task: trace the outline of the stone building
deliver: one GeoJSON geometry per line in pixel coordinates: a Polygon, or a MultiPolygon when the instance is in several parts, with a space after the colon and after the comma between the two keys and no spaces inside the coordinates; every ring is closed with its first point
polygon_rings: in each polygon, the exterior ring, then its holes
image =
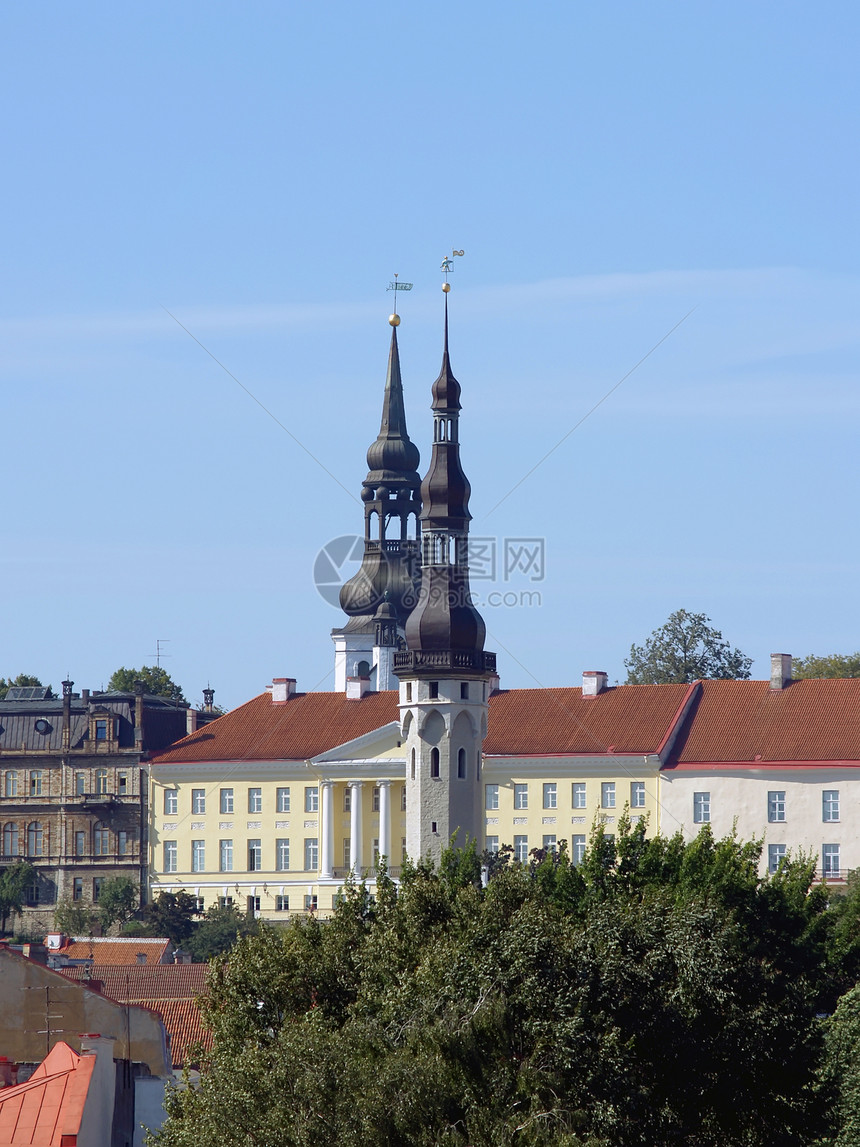
{"type": "Polygon", "coordinates": [[[65,681],[60,699],[41,687],[13,687],[0,705],[0,860],[3,867],[23,858],[34,867],[37,876],[28,890],[23,929],[51,928],[58,899],[95,903],[105,879],[124,875],[146,888],[148,807],[145,767],[150,752],[163,749],[211,717],[211,690],[207,697],[208,712],[201,713],[160,697],[140,693],[73,691],[73,682],[65,681]]]}

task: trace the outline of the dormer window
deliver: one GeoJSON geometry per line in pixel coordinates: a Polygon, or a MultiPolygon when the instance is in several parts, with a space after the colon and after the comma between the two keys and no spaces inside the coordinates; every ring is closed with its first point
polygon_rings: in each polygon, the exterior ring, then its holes
{"type": "Polygon", "coordinates": [[[106,719],[97,719],[95,722],[95,739],[98,741],[106,741],[108,738],[108,723],[106,719]]]}

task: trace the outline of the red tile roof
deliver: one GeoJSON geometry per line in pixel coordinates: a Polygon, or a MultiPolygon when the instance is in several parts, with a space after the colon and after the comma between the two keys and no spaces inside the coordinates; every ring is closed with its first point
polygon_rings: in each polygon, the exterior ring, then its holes
{"type": "Polygon", "coordinates": [[[98,989],[118,1002],[147,1003],[152,1000],[181,999],[191,999],[206,993],[206,977],[209,964],[170,964],[150,966],[120,966],[95,963],[89,969],[79,966],[60,969],[61,973],[69,978],[85,984],[89,982],[102,986],[98,989]]]}
{"type": "Polygon", "coordinates": [[[860,679],[796,680],[781,690],[772,690],[768,681],[704,681],[673,751],[671,765],[698,763],[812,762],[846,762],[860,764],[860,679]]]}
{"type": "MultiPolygon", "coordinates": [[[[615,687],[594,698],[583,698],[581,688],[556,688],[501,691],[490,698],[488,737],[483,748],[489,755],[601,753],[613,746],[617,753],[656,752],[671,726],[688,688],[684,685],[615,687]]],[[[153,759],[155,765],[182,762],[242,760],[304,760],[398,720],[398,694],[394,691],[367,694],[361,701],[349,701],[340,693],[297,694],[282,705],[273,705],[269,694],[263,694],[181,741],[153,759]]]]}
{"type": "Polygon", "coordinates": [[[137,953],[145,953],[147,965],[156,965],[170,958],[173,950],[169,940],[165,938],[146,939],[140,938],[110,937],[106,938],[72,937],[63,948],[52,950],[56,953],[74,959],[94,959],[98,964],[117,965],[137,965],[137,953]]]}
{"type": "Polygon", "coordinates": [[[611,750],[617,754],[656,752],[669,731],[688,690],[686,685],[613,687],[594,697],[583,697],[581,688],[524,689],[499,692],[490,698],[488,733],[483,746],[485,755],[597,754],[611,750]]]}
{"type": "Polygon", "coordinates": [[[58,1042],[30,1078],[22,1084],[0,1090],[0,1145],[29,1145],[33,1147],[61,1147],[62,1143],[76,1143],[96,1059],[95,1055],[80,1056],[63,1042],[58,1042]]]}
{"type": "Polygon", "coordinates": [[[90,970],[79,966],[60,969],[63,975],[102,993],[117,1002],[143,1005],[159,1013],[169,1036],[171,1061],[175,1069],[184,1066],[189,1046],[199,1042],[211,1048],[212,1036],[204,1027],[197,997],[208,994],[206,983],[208,964],[172,964],[149,966],[117,966],[94,964],[90,970]]]}
{"type": "Polygon", "coordinates": [[[274,705],[269,693],[262,694],[180,741],[152,759],[155,765],[180,762],[240,760],[305,760],[399,719],[397,691],[367,694],[359,701],[348,701],[342,693],[311,693],[294,695],[284,704],[274,705]]]}

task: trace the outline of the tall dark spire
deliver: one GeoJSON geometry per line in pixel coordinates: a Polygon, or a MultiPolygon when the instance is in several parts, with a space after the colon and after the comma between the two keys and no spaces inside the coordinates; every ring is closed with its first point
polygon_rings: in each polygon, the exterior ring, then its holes
{"type": "Polygon", "coordinates": [[[395,671],[407,673],[419,671],[424,664],[457,673],[485,673],[496,664],[494,654],[484,654],[485,624],[472,600],[469,582],[468,543],[470,485],[461,465],[459,443],[459,420],[461,388],[451,369],[448,345],[448,311],[446,290],[443,353],[441,371],[432,388],[434,423],[433,447],[429,468],[421,486],[421,586],[418,601],[406,623],[405,632],[408,652],[395,656],[395,671]]]}
{"type": "Polygon", "coordinates": [[[397,334],[400,317],[395,314],[390,317],[392,332],[379,435],[367,451],[368,473],[362,485],[361,497],[364,504],[365,529],[364,552],[361,569],[340,589],[340,606],[356,623],[366,621],[372,630],[372,617],[386,593],[395,617],[402,624],[414,602],[417,573],[417,539],[420,502],[419,452],[407,433],[397,334]]]}

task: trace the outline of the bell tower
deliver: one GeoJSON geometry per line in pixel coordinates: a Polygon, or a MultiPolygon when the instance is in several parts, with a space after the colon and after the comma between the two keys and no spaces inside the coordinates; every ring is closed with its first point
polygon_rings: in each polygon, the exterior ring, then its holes
{"type": "Polygon", "coordinates": [[[484,651],[485,623],[472,601],[469,581],[468,545],[470,485],[461,466],[459,437],[460,385],[451,371],[448,346],[448,303],[450,259],[443,262],[445,302],[442,368],[432,388],[434,428],[430,466],[421,486],[421,581],[417,602],[405,625],[406,650],[394,655],[394,671],[400,682],[400,715],[406,755],[406,853],[415,860],[428,856],[437,862],[455,832],[458,846],[481,836],[481,745],[487,729],[487,704],[491,677],[495,677],[496,655],[484,651]]]}
{"type": "MultiPolygon", "coordinates": [[[[356,574],[340,588],[340,605],[349,618],[345,626],[331,631],[335,647],[335,689],[345,693],[347,677],[355,675],[356,666],[366,663],[374,690],[396,689],[398,683],[391,670],[391,652],[402,643],[403,626],[417,598],[420,495],[419,452],[407,433],[397,333],[401,318],[395,313],[388,317],[392,330],[379,436],[367,451],[368,473],[362,485],[361,497],[364,507],[364,536],[362,565],[356,574]]],[[[400,290],[408,285],[397,283],[400,290]]]]}

